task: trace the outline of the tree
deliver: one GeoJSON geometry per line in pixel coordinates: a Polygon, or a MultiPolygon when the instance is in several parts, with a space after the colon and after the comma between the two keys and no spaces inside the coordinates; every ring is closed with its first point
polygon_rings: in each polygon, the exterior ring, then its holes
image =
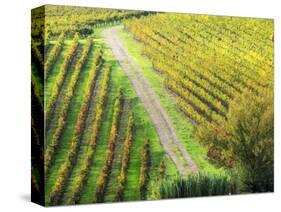
{"type": "Polygon", "coordinates": [[[225,164],[234,164],[240,169],[243,176],[242,178],[246,191],[251,192],[258,192],[273,191],[273,187],[274,169],[273,165],[274,161],[273,153],[274,125],[274,112],[273,89],[265,89],[257,94],[253,91],[245,91],[241,96],[237,96],[230,104],[228,113],[225,119],[221,118],[218,122],[200,126],[195,133],[195,138],[209,148],[209,154],[211,150],[214,153],[216,160],[219,160],[225,164]]]}

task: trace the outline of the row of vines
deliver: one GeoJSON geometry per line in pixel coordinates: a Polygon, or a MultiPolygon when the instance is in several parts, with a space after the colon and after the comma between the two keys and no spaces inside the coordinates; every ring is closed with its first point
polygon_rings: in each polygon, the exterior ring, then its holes
{"type": "Polygon", "coordinates": [[[63,103],[62,107],[58,115],[58,122],[57,127],[53,136],[50,142],[47,146],[45,152],[45,172],[48,173],[48,170],[52,161],[57,146],[60,140],[60,137],[65,126],[66,119],[69,108],[74,92],[76,85],[78,81],[81,70],[86,61],[88,57],[88,54],[92,46],[93,41],[93,37],[89,37],[86,43],[81,56],[75,65],[67,90],[64,96],[63,103]]]}
{"type": "MultiPolygon", "coordinates": [[[[101,49],[95,47],[92,35],[85,39],[76,33],[70,38],[65,35],[65,33],[61,33],[49,48],[47,56],[45,54],[45,61],[40,62],[43,57],[35,44],[33,47],[33,55],[39,63],[45,67],[45,82],[52,85],[47,96],[44,112],[43,109],[43,96],[39,95],[41,88],[37,86],[36,82],[37,78],[32,77],[32,81],[34,86],[34,94],[42,107],[42,111],[45,117],[45,131],[53,130],[45,144],[44,159],[44,167],[47,179],[54,174],[54,164],[60,154],[60,147],[64,141],[63,134],[69,123],[67,121],[73,102],[74,96],[79,94],[75,93],[80,77],[86,68],[87,64],[91,64],[87,79],[83,92],[83,97],[74,128],[70,143],[62,162],[56,171],[54,182],[50,184],[50,188],[46,196],[46,205],[71,204],[77,204],[81,202],[81,198],[89,177],[93,162],[98,144],[99,137],[99,133],[105,114],[105,104],[107,100],[110,87],[110,79],[112,67],[106,60],[101,49]],[[82,139],[89,139],[86,141],[87,147],[77,169],[77,159],[81,155],[82,139]],[[90,112],[94,114],[92,123],[86,123],[90,112]],[[54,83],[50,82],[49,76],[56,80],[54,83]],[[88,138],[85,136],[86,130],[90,133],[88,138]],[[58,67],[59,71],[53,72],[53,69],[58,67]],[[89,57],[93,51],[93,59],[89,57]],[[70,188],[70,180],[73,181],[72,186],[70,188]],[[73,179],[74,168],[76,173],[73,179]]],[[[111,173],[113,169],[117,169],[116,179],[116,183],[113,187],[113,196],[114,201],[123,201],[126,189],[128,169],[129,169],[131,146],[134,139],[134,116],[132,112],[128,115],[125,126],[126,128],[123,139],[119,138],[119,123],[123,112],[123,101],[125,97],[121,88],[119,88],[113,109],[113,114],[107,149],[105,153],[103,164],[99,171],[95,188],[95,194],[92,200],[94,202],[104,202],[107,194],[109,181],[113,179],[111,173]],[[120,159],[120,166],[113,167],[113,161],[117,159],[115,153],[118,138],[122,147],[119,151],[120,159]]],[[[149,172],[148,168],[149,164],[142,164],[140,170],[140,179],[136,179],[139,184],[139,195],[143,197],[146,193],[149,179],[149,172]]],[[[139,152],[141,158],[145,163],[150,160],[145,152],[139,152]]],[[[38,187],[33,176],[34,189],[38,187]]],[[[36,132],[34,129],[34,137],[38,141],[36,132]]],[[[145,144],[146,146],[144,151],[148,151],[149,145],[145,144]]]]}
{"type": "MultiPolygon", "coordinates": [[[[83,134],[84,127],[90,105],[91,96],[101,64],[102,64],[102,56],[100,52],[95,53],[94,64],[95,64],[90,71],[87,81],[86,87],[83,94],[84,98],[79,112],[74,131],[74,135],[73,135],[69,151],[66,158],[64,162],[61,166],[58,172],[58,176],[54,185],[51,191],[49,203],[50,205],[58,204],[62,197],[66,182],[75,163],[75,160],[79,151],[83,134]]],[[[107,77],[105,80],[107,81],[107,77]]],[[[107,84],[104,85],[107,86],[107,84]]]]}
{"type": "Polygon", "coordinates": [[[151,59],[155,70],[165,77],[164,83],[169,91],[174,94],[178,108],[195,124],[206,124],[210,122],[215,122],[221,117],[225,117],[230,101],[236,96],[246,90],[250,90],[258,94],[263,89],[273,85],[273,61],[272,22],[257,19],[245,20],[240,18],[190,15],[170,14],[157,14],[157,15],[126,22],[125,26],[135,37],[135,38],[143,43],[143,52],[151,59]]]}

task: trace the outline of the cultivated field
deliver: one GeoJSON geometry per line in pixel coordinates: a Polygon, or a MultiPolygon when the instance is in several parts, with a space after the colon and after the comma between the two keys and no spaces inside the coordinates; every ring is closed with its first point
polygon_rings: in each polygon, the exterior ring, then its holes
{"type": "Polygon", "coordinates": [[[32,149],[32,190],[37,199],[47,205],[57,205],[108,202],[195,196],[215,195],[273,191],[273,53],[274,37],[272,20],[199,15],[177,14],[56,6],[45,6],[32,11],[32,149]]]}

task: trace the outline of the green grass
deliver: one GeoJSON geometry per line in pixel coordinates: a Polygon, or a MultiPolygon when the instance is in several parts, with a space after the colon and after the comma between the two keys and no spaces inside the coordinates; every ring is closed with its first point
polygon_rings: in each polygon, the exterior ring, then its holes
{"type": "MultiPolygon", "coordinates": [[[[68,68],[67,72],[65,76],[65,79],[63,83],[59,94],[57,98],[53,114],[51,114],[50,120],[51,120],[48,126],[48,129],[46,129],[45,144],[46,146],[49,143],[54,133],[57,126],[59,114],[63,102],[62,102],[64,98],[63,97],[67,90],[70,79],[74,70],[74,67],[77,61],[81,54],[82,48],[83,45],[80,44],[72,61],[68,68]],[[61,91],[62,92],[62,96],[60,96],[61,91]]],[[[45,102],[46,102],[45,106],[47,105],[49,97],[50,97],[52,90],[52,88],[54,85],[56,77],[57,76],[63,61],[64,56],[66,56],[67,52],[62,52],[54,66],[54,70],[56,70],[50,73],[49,81],[45,82],[45,90],[44,88],[45,96],[45,102]]],[[[71,40],[67,41],[65,41],[65,45],[69,47],[66,48],[69,48],[71,40]]]]}
{"type": "MultiPolygon", "coordinates": [[[[145,138],[149,138],[151,141],[152,163],[151,173],[151,178],[154,179],[158,172],[158,168],[160,161],[164,158],[166,154],[161,146],[157,135],[142,104],[134,91],[132,86],[129,80],[115,59],[110,48],[107,45],[101,35],[101,31],[105,28],[101,28],[95,31],[95,45],[102,47],[107,63],[111,63],[112,69],[109,92],[102,125],[101,127],[96,150],[89,176],[81,199],[81,203],[92,203],[95,197],[95,189],[96,183],[100,169],[103,165],[105,149],[106,149],[109,137],[113,108],[113,103],[119,87],[123,87],[124,96],[130,103],[131,110],[134,112],[135,118],[135,128],[134,137],[131,148],[129,168],[128,170],[127,181],[125,192],[125,200],[139,200],[139,195],[138,188],[140,167],[141,149],[142,144],[145,138]]],[[[167,174],[171,175],[175,175],[177,171],[173,163],[167,158],[168,163],[167,174]]],[[[108,186],[106,200],[113,201],[113,194],[109,191],[113,191],[116,189],[108,186]]],[[[118,163],[113,163],[117,165],[112,167],[112,176],[116,176],[119,171],[119,167],[118,163]]],[[[112,183],[109,183],[110,186],[116,186],[112,183]]]]}
{"type": "Polygon", "coordinates": [[[60,142],[58,146],[58,150],[54,160],[53,166],[51,168],[50,174],[47,179],[46,186],[46,195],[48,195],[51,189],[55,182],[58,170],[65,160],[67,153],[68,153],[73,134],[81,104],[83,99],[83,91],[86,83],[87,75],[88,77],[89,68],[87,67],[83,69],[81,74],[80,74],[79,78],[69,109],[67,116],[66,123],[67,123],[63,131],[60,142]]]}
{"type": "MultiPolygon", "coordinates": [[[[67,187],[65,193],[63,201],[64,204],[67,204],[68,199],[71,192],[74,187],[75,180],[74,180],[77,175],[79,174],[81,165],[82,165],[83,159],[85,158],[88,142],[88,138],[89,140],[92,130],[92,124],[94,120],[95,114],[95,107],[96,105],[95,98],[91,98],[90,104],[87,116],[86,122],[87,126],[85,124],[85,130],[84,128],[80,149],[77,158],[76,163],[73,168],[72,172],[68,181],[67,187]]],[[[94,48],[89,55],[89,59],[85,67],[88,70],[92,69],[95,61],[91,59],[94,57],[96,47],[94,45],[94,48]]],[[[97,77],[94,87],[95,90],[98,86],[100,86],[98,82],[97,84],[97,79],[98,79],[103,76],[100,74],[101,70],[100,70],[97,77]]],[[[91,94],[94,95],[94,94],[95,93],[91,94]]]]}
{"type": "Polygon", "coordinates": [[[108,189],[106,190],[105,201],[106,202],[113,202],[115,198],[117,189],[116,191],[117,178],[120,172],[122,157],[123,150],[123,146],[126,134],[128,122],[128,120],[130,112],[130,102],[128,99],[124,98],[123,97],[121,112],[122,110],[118,128],[118,133],[116,145],[114,152],[114,157],[112,165],[114,167],[112,170],[108,184],[108,189]]]}
{"type": "Polygon", "coordinates": [[[163,78],[153,70],[152,64],[150,60],[142,54],[142,44],[136,41],[130,33],[124,29],[120,30],[119,34],[125,46],[133,60],[136,64],[141,70],[145,77],[149,82],[160,101],[160,103],[167,112],[175,128],[180,139],[184,144],[188,152],[199,167],[200,169],[213,171],[217,171],[216,168],[205,159],[206,155],[206,149],[192,139],[193,126],[176,107],[175,100],[173,96],[164,88],[163,83],[163,78]]]}
{"type": "Polygon", "coordinates": [[[65,43],[62,48],[62,50],[55,63],[53,67],[49,76],[45,82],[45,101],[47,106],[48,102],[48,101],[52,91],[53,87],[55,83],[55,80],[60,70],[60,68],[63,62],[64,58],[67,53],[70,46],[69,44],[65,43]]]}
{"type": "MultiPolygon", "coordinates": [[[[52,91],[53,87],[55,83],[56,78],[60,70],[60,68],[66,55],[67,54],[72,41],[73,40],[65,40],[61,51],[53,67],[49,76],[45,82],[45,91],[44,89],[45,95],[45,101],[47,106],[48,102],[48,101],[52,91]]],[[[85,44],[86,40],[79,40],[80,45],[81,44],[85,44]]],[[[55,43],[55,41],[51,41],[51,43],[55,43]]]]}
{"type": "MultiPolygon", "coordinates": [[[[104,161],[105,151],[107,147],[111,125],[114,101],[119,87],[123,88],[124,97],[130,106],[128,109],[134,112],[134,121],[135,125],[134,136],[131,147],[130,158],[124,197],[124,201],[139,200],[139,178],[140,172],[141,150],[142,145],[145,139],[150,139],[151,153],[152,158],[150,172],[150,181],[148,187],[149,192],[153,190],[154,181],[157,181],[160,161],[164,159],[166,166],[166,177],[170,177],[178,174],[174,164],[166,153],[161,145],[156,131],[152,124],[148,115],[125,73],[121,68],[115,58],[111,50],[102,37],[102,32],[106,27],[95,30],[94,39],[94,48],[102,48],[105,56],[106,63],[110,63],[112,67],[108,93],[104,110],[103,118],[98,138],[96,150],[86,183],[81,198],[80,203],[92,203],[95,198],[95,189],[98,176],[104,161]]],[[[204,159],[206,150],[194,141],[191,138],[193,127],[183,115],[177,109],[173,100],[173,96],[168,93],[162,85],[162,79],[158,74],[153,71],[151,63],[148,59],[141,54],[141,45],[131,37],[129,33],[122,31],[120,34],[124,40],[130,54],[136,63],[141,69],[148,80],[163,106],[170,116],[180,138],[183,142],[194,161],[202,168],[214,171],[216,169],[204,159]]],[[[69,148],[81,103],[83,99],[83,91],[88,74],[88,72],[92,66],[92,56],[90,56],[86,66],[82,71],[77,85],[67,118],[67,124],[64,130],[56,157],[46,184],[46,193],[49,194],[50,190],[56,179],[58,169],[64,161],[69,148]]],[[[79,168],[85,155],[88,139],[91,133],[92,120],[86,130],[85,130],[81,148],[79,152],[78,159],[67,185],[63,203],[67,202],[70,192],[74,185],[74,180],[79,172],[79,168]]],[[[106,192],[105,200],[108,202],[114,201],[116,186],[116,176],[118,176],[120,169],[120,159],[123,140],[118,143],[117,150],[118,154],[114,161],[112,168],[112,172],[106,192]]],[[[53,71],[47,83],[47,87],[51,88],[55,77],[59,70],[60,64],[70,41],[67,40],[53,71]]],[[[93,105],[91,105],[90,112],[90,116],[94,117],[93,105]]],[[[97,85],[102,77],[102,69],[97,83],[97,85]]],[[[67,75],[65,88],[68,84],[69,78],[67,75]]],[[[124,136],[125,130],[122,130],[120,137],[124,136]]],[[[83,45],[85,40],[78,41],[83,45]]]]}

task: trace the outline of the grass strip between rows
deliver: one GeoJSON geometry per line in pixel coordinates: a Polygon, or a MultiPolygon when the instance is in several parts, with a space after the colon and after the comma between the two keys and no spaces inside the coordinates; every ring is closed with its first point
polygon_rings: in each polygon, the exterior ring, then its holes
{"type": "Polygon", "coordinates": [[[94,122],[92,126],[92,133],[90,138],[88,142],[88,147],[85,158],[79,171],[78,177],[75,179],[74,188],[71,192],[70,197],[68,201],[68,205],[69,204],[79,203],[84,185],[86,181],[90,167],[92,163],[92,159],[94,155],[99,131],[102,119],[103,112],[103,108],[108,89],[110,77],[111,70],[111,66],[107,66],[104,71],[104,75],[102,79],[99,95],[97,98],[97,103],[94,110],[95,110],[95,118],[94,122]]]}
{"type": "Polygon", "coordinates": [[[63,104],[61,109],[59,113],[58,124],[54,134],[51,140],[49,145],[47,146],[45,154],[45,173],[48,174],[48,170],[51,166],[52,161],[63,130],[65,126],[66,122],[66,119],[68,111],[74,92],[76,86],[79,79],[79,76],[82,69],[88,57],[88,53],[89,53],[92,46],[93,41],[92,37],[88,37],[85,45],[86,45],[84,49],[80,58],[75,65],[73,74],[72,75],[70,81],[70,83],[63,100],[63,104]]]}
{"type": "Polygon", "coordinates": [[[91,97],[98,73],[103,59],[100,51],[95,57],[94,62],[94,66],[91,70],[88,78],[86,87],[83,94],[84,98],[79,112],[74,131],[74,134],[71,143],[70,148],[65,161],[61,166],[58,172],[58,177],[51,191],[50,196],[49,204],[53,205],[54,204],[58,204],[62,197],[64,192],[67,180],[75,163],[80,147],[86,120],[89,109],[91,97]]]}
{"type": "Polygon", "coordinates": [[[107,148],[103,166],[101,170],[100,171],[97,183],[96,190],[96,197],[95,202],[104,202],[104,198],[106,189],[108,183],[112,165],[113,160],[114,156],[114,150],[116,145],[118,132],[118,127],[120,119],[122,100],[122,93],[120,89],[119,88],[118,94],[115,101],[114,106],[113,116],[110,134],[109,142],[107,148]]]}

